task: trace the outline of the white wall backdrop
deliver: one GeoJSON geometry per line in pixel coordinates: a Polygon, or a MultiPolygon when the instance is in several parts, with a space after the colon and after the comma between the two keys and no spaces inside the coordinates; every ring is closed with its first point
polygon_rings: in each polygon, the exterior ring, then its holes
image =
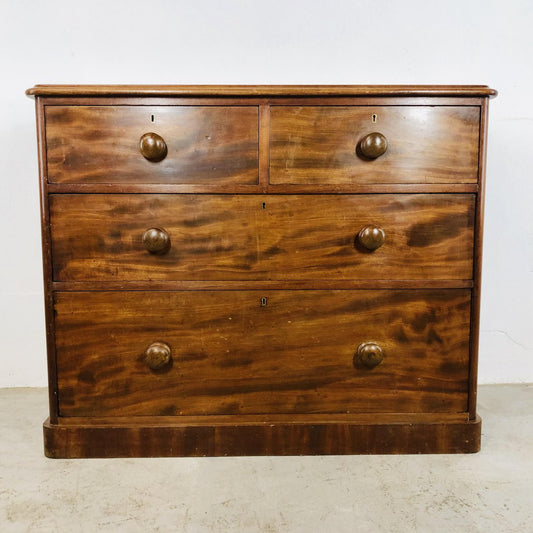
{"type": "Polygon", "coordinates": [[[531,99],[533,83],[533,2],[529,0],[449,0],[445,3],[428,0],[315,0],[227,1],[201,0],[181,1],[95,0],[80,3],[72,0],[0,0],[0,225],[1,237],[0,340],[0,386],[44,386],[46,378],[36,145],[33,102],[24,95],[24,90],[36,83],[307,84],[489,84],[501,94],[491,102],[479,379],[481,383],[533,381],[533,107],[531,99]]]}

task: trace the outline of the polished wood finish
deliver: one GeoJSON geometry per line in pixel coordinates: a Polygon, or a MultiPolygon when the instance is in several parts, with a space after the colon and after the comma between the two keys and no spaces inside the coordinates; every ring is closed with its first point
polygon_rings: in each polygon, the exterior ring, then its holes
{"type": "Polygon", "coordinates": [[[469,400],[469,415],[472,420],[476,418],[478,367],[480,318],[481,294],[482,257],[483,243],[483,232],[485,196],[485,183],[487,148],[488,122],[488,101],[484,101],[481,107],[481,138],[479,154],[479,164],[480,168],[479,185],[479,191],[476,197],[476,209],[474,255],[474,285],[472,293],[472,313],[470,343],[469,400]]]}
{"type": "Polygon", "coordinates": [[[168,344],[161,342],[154,342],[144,351],[144,361],[151,370],[157,371],[169,366],[171,362],[172,351],[168,344]]]}
{"type": "Polygon", "coordinates": [[[41,221],[41,234],[43,265],[44,305],[46,328],[47,363],[49,408],[49,421],[54,425],[58,420],[57,371],[55,359],[55,329],[53,305],[53,280],[52,267],[51,232],[49,214],[49,198],[46,180],[46,133],[44,119],[44,106],[41,98],[36,98],[35,104],[37,132],[39,176],[40,209],[41,221]]]}
{"type": "Polygon", "coordinates": [[[52,183],[113,183],[234,184],[255,184],[258,180],[258,108],[254,106],[179,106],[46,106],[46,121],[47,160],[48,181],[52,183]],[[161,145],[154,143],[154,160],[146,160],[139,148],[140,139],[147,133],[164,139],[168,154],[162,161],[155,156],[161,145]]]}
{"type": "Polygon", "coordinates": [[[343,195],[275,196],[137,195],[50,195],[50,204],[54,257],[54,281],[109,280],[240,280],[365,279],[470,279],[472,275],[472,259],[474,204],[474,195],[343,195]],[[164,229],[172,244],[165,255],[148,254],[142,241],[145,228],[153,224],[164,229]],[[365,235],[369,223],[378,223],[388,238],[379,249],[369,253],[368,246],[377,246],[372,233],[360,246],[361,229],[365,235]]]}
{"type": "Polygon", "coordinates": [[[376,226],[371,225],[365,227],[361,229],[357,236],[357,240],[361,246],[370,251],[373,251],[379,248],[384,244],[386,236],[384,230],[376,226]]]}
{"type": "Polygon", "coordinates": [[[163,254],[168,252],[171,246],[170,236],[166,230],[159,228],[149,228],[143,233],[142,238],[142,242],[147,251],[153,254],[163,254]]]}
{"type": "Polygon", "coordinates": [[[60,407],[61,416],[157,415],[372,412],[458,412],[467,410],[468,331],[470,319],[470,290],[458,289],[445,291],[311,291],[280,291],[118,292],[56,293],[55,305],[60,407]],[[172,350],[172,367],[163,373],[151,374],[146,370],[143,355],[146,346],[153,341],[166,343],[172,350]],[[353,367],[353,357],[360,344],[369,340],[379,343],[385,355],[382,364],[370,371],[365,363],[353,367]],[[261,306],[261,298],[266,298],[267,306],[261,306]]]}
{"type": "Polygon", "coordinates": [[[383,360],[384,355],[383,350],[380,345],[374,342],[364,342],[359,345],[356,353],[354,357],[354,366],[362,365],[362,366],[370,369],[380,364],[383,360]]]}
{"type": "Polygon", "coordinates": [[[47,420],[44,425],[44,438],[45,454],[51,458],[137,457],[210,456],[269,455],[354,454],[410,454],[433,453],[474,453],[480,450],[481,422],[479,417],[472,421],[464,422],[454,422],[440,421],[432,423],[367,423],[330,421],[330,417],[312,423],[295,421],[293,416],[291,421],[279,423],[260,423],[242,424],[235,420],[228,426],[212,421],[204,425],[196,418],[194,423],[180,424],[178,420],[162,427],[150,425],[144,426],[132,419],[129,425],[98,426],[94,424],[70,426],[51,425],[47,420]]]}
{"type": "Polygon", "coordinates": [[[103,457],[361,453],[449,453],[478,451],[481,423],[476,414],[476,393],[484,184],[488,98],[497,93],[485,86],[37,86],[27,92],[36,97],[38,131],[51,419],[44,424],[45,450],[48,457],[103,457]],[[361,140],[366,139],[380,154],[362,149],[361,140]],[[155,151],[142,153],[142,136],[155,151]]]}
{"type": "Polygon", "coordinates": [[[160,136],[152,132],[149,132],[142,135],[139,144],[139,149],[142,155],[148,160],[154,162],[162,161],[166,156],[168,152],[168,148],[164,139],[160,136]]]}
{"type": "Polygon", "coordinates": [[[57,193],[62,194],[71,193],[76,194],[95,193],[99,194],[130,193],[134,194],[142,193],[185,194],[205,193],[218,194],[238,194],[242,195],[263,193],[274,194],[317,194],[337,194],[341,193],[352,194],[385,194],[396,193],[400,194],[421,193],[476,193],[478,189],[478,184],[349,184],[337,185],[333,184],[321,186],[319,192],[315,186],[307,184],[291,185],[284,184],[276,185],[263,183],[255,185],[206,185],[184,184],[94,184],[79,183],[75,184],[47,184],[48,193],[57,193]]]}
{"type": "Polygon", "coordinates": [[[271,157],[270,182],[274,184],[312,184],[319,188],[322,184],[377,183],[471,183],[477,182],[480,109],[476,106],[455,106],[437,107],[415,106],[376,106],[272,106],[271,111],[270,153],[271,157]],[[377,128],[387,139],[388,147],[381,157],[371,160],[357,155],[361,140],[377,128]],[[373,122],[373,115],[377,115],[377,123],[373,122]]]}
{"type": "MultiPolygon", "coordinates": [[[[358,148],[362,157],[369,159],[375,159],[383,155],[386,151],[388,147],[388,143],[385,136],[378,132],[372,132],[361,139],[358,148]]],[[[374,114],[373,117],[375,118],[378,116],[374,114]]]]}
{"type": "MultiPolygon", "coordinates": [[[[473,280],[444,280],[440,279],[430,280],[370,280],[358,280],[312,279],[310,280],[233,280],[215,281],[195,280],[175,281],[150,281],[148,289],[169,291],[176,290],[210,290],[297,289],[367,289],[370,285],[376,289],[424,289],[473,288],[473,280]]],[[[146,281],[118,281],[81,281],[53,282],[52,286],[54,291],[119,290],[146,290],[146,281]]]]}
{"type": "MultiPolygon", "coordinates": [[[[317,194],[316,186],[307,184],[299,185],[276,185],[263,183],[255,185],[209,185],[145,183],[141,184],[128,184],[104,183],[100,184],[82,183],[52,183],[47,185],[47,191],[52,194],[56,193],[63,194],[71,193],[76,194],[102,193],[117,194],[159,193],[164,194],[198,194],[202,193],[219,194],[256,194],[260,193],[269,194],[317,194]]],[[[448,193],[476,193],[478,189],[477,183],[435,183],[426,185],[419,183],[404,183],[388,184],[384,183],[368,184],[359,184],[350,183],[341,185],[325,185],[320,187],[320,194],[337,194],[341,193],[352,194],[402,194],[425,193],[439,194],[448,193]]]]}
{"type": "Polygon", "coordinates": [[[336,96],[450,96],[458,97],[463,96],[475,96],[492,97],[497,95],[497,91],[485,85],[345,85],[260,85],[256,86],[242,85],[161,85],[157,86],[135,85],[37,85],[25,91],[28,96],[181,96],[235,96],[239,97],[262,96],[311,96],[315,97],[336,96]]]}

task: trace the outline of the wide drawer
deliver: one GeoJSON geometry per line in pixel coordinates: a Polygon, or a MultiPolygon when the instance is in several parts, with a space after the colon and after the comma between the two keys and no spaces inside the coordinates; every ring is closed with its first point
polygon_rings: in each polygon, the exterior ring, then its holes
{"type": "Polygon", "coordinates": [[[56,351],[60,415],[65,416],[172,415],[280,413],[464,412],[467,406],[470,310],[470,291],[465,289],[443,290],[343,290],[331,291],[309,290],[286,291],[72,292],[55,294],[56,351]],[[145,351],[154,343],[165,343],[171,351],[170,363],[158,370],[151,370],[145,362],[145,351]],[[375,343],[381,348],[382,362],[372,368],[363,365],[360,345],[375,343]]]}
{"type": "Polygon", "coordinates": [[[275,184],[301,184],[328,185],[357,184],[476,183],[478,176],[478,161],[480,108],[474,106],[272,106],[271,112],[270,155],[270,183],[275,184]],[[380,133],[386,138],[387,146],[386,152],[375,159],[362,156],[360,143],[366,136],[375,133],[380,133]]]}
{"type": "MultiPolygon", "coordinates": [[[[258,106],[46,106],[45,111],[46,124],[47,174],[49,183],[147,183],[220,185],[229,184],[256,184],[258,179],[258,106]],[[149,160],[140,152],[140,138],[149,133],[156,134],[166,143],[166,156],[160,161],[149,160]]],[[[148,156],[158,159],[156,151],[163,146],[156,143],[148,156]]]]}
{"type": "Polygon", "coordinates": [[[158,280],[212,280],[419,279],[472,279],[474,194],[351,195],[155,195],[151,194],[121,195],[55,195],[49,195],[52,237],[53,273],[55,281],[158,280]],[[147,251],[149,237],[168,236],[168,245],[158,254],[147,251]],[[367,242],[360,234],[369,228],[366,237],[384,236],[383,244],[374,250],[367,248],[380,243],[367,242]]]}

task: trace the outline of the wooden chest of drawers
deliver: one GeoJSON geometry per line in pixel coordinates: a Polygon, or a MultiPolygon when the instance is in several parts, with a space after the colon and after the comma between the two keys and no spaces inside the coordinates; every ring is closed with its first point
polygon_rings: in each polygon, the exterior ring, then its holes
{"type": "Polygon", "coordinates": [[[45,453],[51,457],[74,457],[473,452],[479,450],[481,423],[475,412],[484,179],[488,98],[497,93],[485,86],[260,86],[37,86],[27,92],[36,98],[39,150],[50,401],[50,416],[44,425],[45,453]]]}

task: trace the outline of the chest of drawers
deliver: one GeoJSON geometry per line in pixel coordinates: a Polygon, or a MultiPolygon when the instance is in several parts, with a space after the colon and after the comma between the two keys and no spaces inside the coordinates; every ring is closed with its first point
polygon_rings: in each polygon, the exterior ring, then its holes
{"type": "Polygon", "coordinates": [[[39,152],[50,403],[50,416],[44,425],[45,453],[51,457],[78,457],[473,452],[479,450],[481,424],[476,412],[476,391],[484,179],[488,99],[497,93],[485,86],[36,86],[27,92],[36,99],[39,152]]]}

